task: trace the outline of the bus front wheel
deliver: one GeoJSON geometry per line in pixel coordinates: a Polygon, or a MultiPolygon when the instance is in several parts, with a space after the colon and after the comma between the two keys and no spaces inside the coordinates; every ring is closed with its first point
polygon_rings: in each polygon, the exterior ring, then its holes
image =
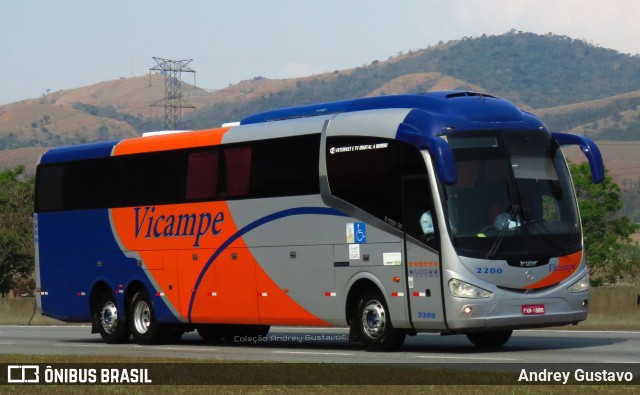
{"type": "Polygon", "coordinates": [[[97,315],[96,320],[98,323],[98,330],[103,340],[109,344],[118,344],[127,342],[130,337],[130,331],[127,325],[127,323],[120,319],[116,302],[114,295],[110,291],[106,291],[101,294],[94,312],[97,315]]]}
{"type": "Polygon", "coordinates": [[[390,318],[387,305],[383,297],[377,293],[367,293],[360,300],[354,322],[360,335],[360,340],[368,350],[384,351],[388,351],[399,348],[402,344],[406,336],[406,332],[393,328],[390,318]]]}

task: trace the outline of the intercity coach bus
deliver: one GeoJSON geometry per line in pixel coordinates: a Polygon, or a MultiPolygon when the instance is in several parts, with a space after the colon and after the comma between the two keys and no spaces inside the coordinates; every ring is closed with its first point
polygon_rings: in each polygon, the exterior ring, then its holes
{"type": "Polygon", "coordinates": [[[140,344],[177,341],[184,332],[196,330],[208,342],[246,335],[265,336],[272,325],[288,325],[349,328],[349,341],[360,341],[367,349],[388,350],[400,347],[406,336],[424,332],[465,335],[478,347],[498,347],[508,341],[514,329],[576,324],[588,317],[589,283],[575,193],[560,145],[578,145],[587,156],[595,183],[603,181],[604,169],[600,153],[593,141],[577,135],[550,132],[539,119],[504,100],[476,92],[450,91],[421,94],[382,96],[280,109],[248,116],[240,122],[209,130],[157,133],[136,138],[51,149],[42,156],[37,168],[34,223],[38,307],[43,314],[66,322],[88,322],[107,344],[127,342],[131,336],[140,344]]]}

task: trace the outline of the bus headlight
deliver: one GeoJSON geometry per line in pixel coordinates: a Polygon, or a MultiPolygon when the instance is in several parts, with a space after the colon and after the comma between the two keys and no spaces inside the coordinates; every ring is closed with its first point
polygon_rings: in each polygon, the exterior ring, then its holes
{"type": "Polygon", "coordinates": [[[492,294],[491,292],[470,284],[457,279],[451,279],[448,284],[450,292],[453,296],[463,298],[472,298],[476,299],[483,298],[489,298],[492,294]]]}
{"type": "Polygon", "coordinates": [[[588,274],[584,276],[579,280],[568,288],[569,291],[574,293],[586,291],[590,289],[590,283],[589,276],[588,274]]]}

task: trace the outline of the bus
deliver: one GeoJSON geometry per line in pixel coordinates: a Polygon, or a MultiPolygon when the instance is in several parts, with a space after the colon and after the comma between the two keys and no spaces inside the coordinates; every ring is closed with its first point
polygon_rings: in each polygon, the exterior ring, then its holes
{"type": "Polygon", "coordinates": [[[576,197],[561,146],[578,145],[590,163],[594,183],[603,181],[604,169],[600,153],[593,141],[578,135],[550,132],[538,118],[499,98],[475,92],[447,91],[372,97],[286,108],[255,114],[220,128],[154,134],[140,137],[51,149],[43,154],[37,167],[34,216],[37,306],[44,315],[68,322],[88,322],[107,344],[133,341],[144,344],[178,341],[183,333],[196,330],[205,341],[231,340],[239,336],[266,336],[271,326],[348,327],[349,339],[371,350],[391,350],[400,347],[406,337],[423,332],[466,335],[477,347],[499,347],[508,341],[514,329],[570,325],[587,319],[589,300],[589,282],[576,197]]]}

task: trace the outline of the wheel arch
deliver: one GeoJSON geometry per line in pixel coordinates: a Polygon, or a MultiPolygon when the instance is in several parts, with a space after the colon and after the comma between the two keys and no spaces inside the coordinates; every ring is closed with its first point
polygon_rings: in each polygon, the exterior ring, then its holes
{"type": "Polygon", "coordinates": [[[349,288],[345,305],[345,315],[346,321],[349,326],[351,325],[351,321],[356,315],[359,299],[368,292],[373,292],[377,293],[388,303],[385,296],[384,288],[376,277],[366,272],[366,275],[354,280],[353,281],[349,288]]]}

